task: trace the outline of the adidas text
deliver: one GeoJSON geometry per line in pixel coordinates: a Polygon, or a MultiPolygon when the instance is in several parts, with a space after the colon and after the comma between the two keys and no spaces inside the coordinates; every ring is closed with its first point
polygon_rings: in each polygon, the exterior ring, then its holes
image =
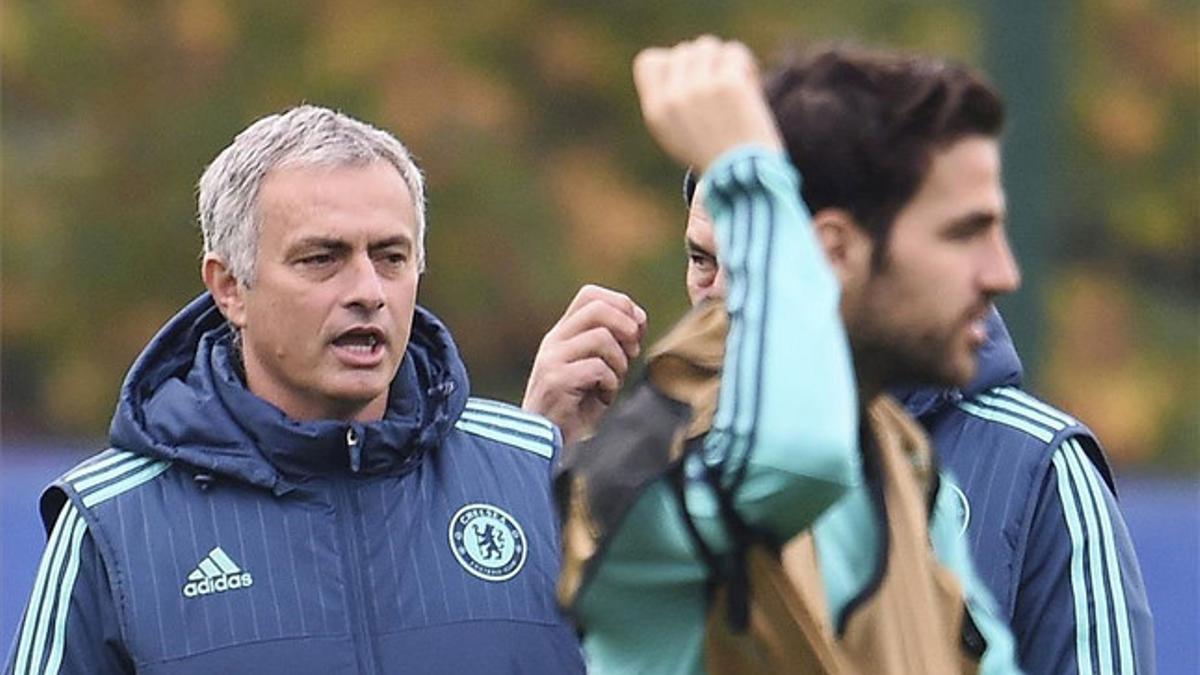
{"type": "Polygon", "coordinates": [[[209,579],[203,579],[199,581],[191,581],[184,585],[182,589],[183,595],[187,598],[191,598],[253,586],[252,574],[246,572],[238,574],[230,574],[209,579]]]}
{"type": "Polygon", "coordinates": [[[243,569],[228,556],[218,545],[212,549],[189,575],[182,589],[183,596],[188,599],[250,587],[254,583],[251,574],[243,569]]]}

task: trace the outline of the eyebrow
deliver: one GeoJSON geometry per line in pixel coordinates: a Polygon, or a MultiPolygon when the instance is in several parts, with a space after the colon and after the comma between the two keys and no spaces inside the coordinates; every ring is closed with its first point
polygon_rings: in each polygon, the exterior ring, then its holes
{"type": "MultiPolygon", "coordinates": [[[[344,240],[331,237],[315,236],[309,236],[298,240],[288,247],[288,254],[294,254],[302,250],[323,249],[338,252],[349,250],[352,246],[344,240]]],[[[399,235],[372,242],[368,246],[368,250],[373,251],[395,247],[400,247],[410,251],[414,245],[408,236],[399,235]]]]}
{"type": "Polygon", "coordinates": [[[369,244],[368,249],[372,251],[396,247],[400,247],[406,250],[411,250],[413,247],[413,242],[409,237],[402,235],[386,238],[369,244]]]}
{"type": "Polygon", "coordinates": [[[973,211],[953,219],[947,222],[944,229],[949,230],[983,227],[1005,222],[1006,213],[1002,212],[985,211],[973,211]]]}
{"type": "Polygon", "coordinates": [[[345,241],[329,237],[311,236],[305,237],[292,243],[287,249],[286,254],[293,255],[302,251],[318,249],[325,249],[335,251],[342,251],[351,248],[345,241]]]}
{"type": "Polygon", "coordinates": [[[715,252],[701,245],[691,238],[686,236],[685,241],[685,249],[690,253],[700,253],[715,258],[716,256],[715,252]]]}

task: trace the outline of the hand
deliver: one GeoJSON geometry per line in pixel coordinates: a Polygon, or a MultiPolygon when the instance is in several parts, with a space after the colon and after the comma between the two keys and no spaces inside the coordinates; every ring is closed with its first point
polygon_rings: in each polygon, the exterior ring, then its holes
{"type": "Polygon", "coordinates": [[[634,60],[633,74],[647,128],[667,154],[683,164],[703,170],[722,153],[740,145],[758,144],[770,149],[781,150],[783,146],[774,118],[764,96],[757,64],[752,53],[742,43],[721,41],[711,36],[703,36],[695,40],[682,43],[672,48],[652,48],[641,51],[634,60]]]}
{"type": "Polygon", "coordinates": [[[525,410],[543,415],[560,427],[566,444],[591,436],[600,418],[615,399],[627,372],[630,361],[639,355],[646,324],[646,313],[626,295],[594,285],[586,285],[579,290],[562,317],[542,340],[528,381],[522,405],[525,410]]]}

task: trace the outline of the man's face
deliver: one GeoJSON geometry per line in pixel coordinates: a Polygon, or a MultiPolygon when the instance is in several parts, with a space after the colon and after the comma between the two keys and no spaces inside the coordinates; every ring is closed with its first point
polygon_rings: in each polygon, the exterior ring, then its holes
{"type": "Polygon", "coordinates": [[[250,288],[238,283],[242,310],[229,318],[241,327],[244,360],[249,389],[296,419],[380,419],[385,411],[389,387],[407,348],[418,284],[416,213],[411,195],[399,172],[385,161],[363,166],[284,168],[269,172],[259,192],[262,223],[257,252],[257,277],[250,288]]]}
{"type": "Polygon", "coordinates": [[[976,371],[976,353],[986,340],[985,319],[993,297],[1016,290],[1021,278],[1007,239],[1005,228],[1005,197],[1001,186],[999,145],[995,139],[971,135],[935,153],[927,176],[912,199],[897,214],[880,270],[870,270],[868,255],[858,269],[844,277],[843,314],[858,366],[877,370],[872,376],[885,385],[906,382],[960,386],[968,383],[976,371]]]}
{"type": "Polygon", "coordinates": [[[685,246],[688,260],[686,274],[686,286],[690,301],[694,305],[707,298],[723,299],[725,294],[725,279],[717,258],[717,247],[712,222],[703,205],[702,195],[697,190],[689,209],[685,237],[685,246]]]}

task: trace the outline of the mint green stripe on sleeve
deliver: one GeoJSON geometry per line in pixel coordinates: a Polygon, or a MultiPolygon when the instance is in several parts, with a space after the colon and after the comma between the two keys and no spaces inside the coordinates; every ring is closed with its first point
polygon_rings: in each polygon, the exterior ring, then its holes
{"type": "Polygon", "coordinates": [[[158,461],[127,477],[104,488],[83,496],[82,500],[85,506],[89,508],[110,498],[116,496],[152,479],[165,471],[170,466],[170,462],[158,461]]]}
{"type": "Polygon", "coordinates": [[[1079,423],[1074,418],[1059,410],[1015,387],[1002,387],[991,390],[994,393],[1022,402],[1028,406],[1039,410],[1045,414],[1060,420],[1067,425],[1073,425],[1079,423]]]}
{"type": "Polygon", "coordinates": [[[1071,487],[1070,472],[1066,464],[1065,454],[1061,451],[1056,451],[1052,459],[1056,475],[1059,495],[1072,545],[1072,551],[1070,563],[1070,574],[1076,626],[1076,658],[1079,675],[1093,675],[1091,651],[1091,635],[1086,582],[1084,568],[1084,551],[1085,545],[1083,529],[1071,487]]]}
{"type": "Polygon", "coordinates": [[[541,442],[480,425],[461,419],[455,426],[461,430],[528,451],[548,459],[553,458],[553,450],[551,446],[541,442]]]}
{"type": "Polygon", "coordinates": [[[79,513],[69,501],[60,514],[53,531],[51,542],[43,558],[29,608],[27,612],[16,659],[14,663],[14,672],[19,674],[40,672],[50,618],[54,608],[52,604],[76,524],[80,522],[79,513]]]}
{"type": "MultiPolygon", "coordinates": [[[[1083,474],[1099,519],[1099,525],[1101,536],[1101,546],[1107,571],[1107,583],[1110,591],[1113,608],[1113,620],[1116,628],[1120,670],[1121,675],[1134,675],[1133,648],[1130,633],[1129,619],[1119,564],[1117,560],[1116,549],[1112,525],[1098,480],[1090,462],[1076,439],[1071,439],[1066,442],[1083,474]]],[[[1104,593],[1103,583],[1095,581],[1093,585],[1093,595],[1099,595],[1104,593]]],[[[1097,617],[1107,625],[1108,617],[1097,617]]]]}
{"type": "Polygon", "coordinates": [[[1079,497],[1087,535],[1088,555],[1093,605],[1093,610],[1098,660],[1101,675],[1113,675],[1113,644],[1109,622],[1108,596],[1104,591],[1105,577],[1103,571],[1103,555],[1101,550],[1102,538],[1097,520],[1096,506],[1088,489],[1083,467],[1079,465],[1078,460],[1068,447],[1062,447],[1071,475],[1074,488],[1079,497]]]}
{"type": "Polygon", "coordinates": [[[1010,399],[979,394],[975,399],[992,407],[1020,415],[1038,422],[1055,431],[1063,429],[1066,425],[1060,421],[1044,414],[1029,406],[1014,401],[1010,399]]]}
{"type": "Polygon", "coordinates": [[[94,462],[78,468],[66,474],[65,479],[68,482],[72,482],[86,476],[105,469],[115,464],[136,456],[131,453],[126,451],[113,451],[110,455],[102,459],[97,458],[94,462]]]}
{"type": "Polygon", "coordinates": [[[531,423],[510,417],[485,413],[474,412],[468,409],[461,415],[460,419],[475,423],[500,427],[540,438],[552,443],[554,439],[554,434],[552,430],[544,425],[531,423]]]}
{"type": "Polygon", "coordinates": [[[466,410],[497,415],[532,424],[548,430],[553,430],[553,424],[548,420],[542,417],[528,413],[519,408],[485,399],[470,398],[466,405],[466,410]]]}
{"type": "Polygon", "coordinates": [[[151,457],[145,456],[131,456],[128,461],[122,462],[107,470],[83,479],[72,482],[72,486],[81,493],[95,486],[115,478],[153,461],[151,457]]]}
{"type": "Polygon", "coordinates": [[[58,562],[61,558],[75,520],[74,506],[68,502],[59,514],[40,562],[33,590],[23,620],[14,665],[14,674],[29,673],[32,667],[27,663],[36,631],[35,627],[41,610],[49,578],[58,578],[58,562]]]}
{"type": "Polygon", "coordinates": [[[1054,433],[1034,423],[1000,411],[984,408],[966,401],[961,401],[958,405],[963,410],[978,417],[1010,426],[1023,431],[1046,443],[1050,443],[1054,437],[1054,433]]]}
{"type": "Polygon", "coordinates": [[[45,675],[57,675],[62,661],[65,645],[67,620],[70,608],[70,597],[78,574],[81,556],[82,539],[86,530],[86,522],[82,519],[78,519],[71,537],[66,571],[60,587],[55,608],[55,625],[50,653],[46,663],[45,675]]]}

